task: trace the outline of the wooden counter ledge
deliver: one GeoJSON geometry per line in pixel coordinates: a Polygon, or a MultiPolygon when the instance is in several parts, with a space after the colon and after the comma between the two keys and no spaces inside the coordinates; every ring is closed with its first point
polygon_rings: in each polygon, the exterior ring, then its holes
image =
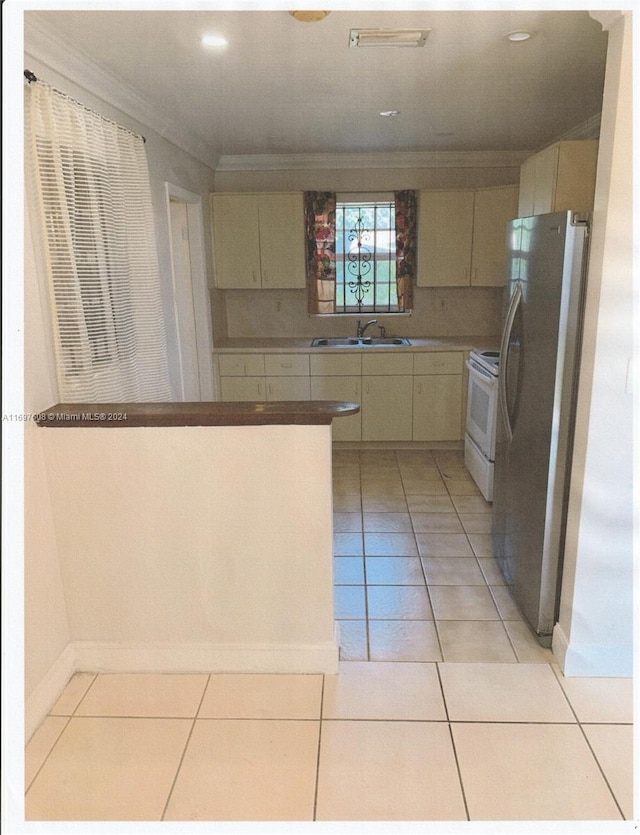
{"type": "Polygon", "coordinates": [[[235,402],[170,402],[126,403],[63,403],[55,405],[39,415],[36,420],[37,424],[44,427],[70,427],[74,426],[104,428],[200,426],[285,425],[329,425],[334,418],[358,413],[360,406],[346,401],[305,401],[235,402]]]}

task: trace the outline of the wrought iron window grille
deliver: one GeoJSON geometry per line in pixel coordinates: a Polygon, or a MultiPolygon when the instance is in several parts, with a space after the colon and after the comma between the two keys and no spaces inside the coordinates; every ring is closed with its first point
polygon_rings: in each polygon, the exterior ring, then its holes
{"type": "Polygon", "coordinates": [[[392,201],[370,203],[337,203],[337,295],[336,304],[338,312],[390,312],[399,312],[396,281],[395,225],[395,207],[392,201]]]}

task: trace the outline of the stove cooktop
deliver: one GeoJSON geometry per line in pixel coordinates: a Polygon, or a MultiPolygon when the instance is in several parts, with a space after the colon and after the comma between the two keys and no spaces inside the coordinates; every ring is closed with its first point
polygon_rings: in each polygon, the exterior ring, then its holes
{"type": "Polygon", "coordinates": [[[470,358],[497,377],[499,366],[499,351],[495,350],[485,350],[473,349],[470,353],[470,358]]]}

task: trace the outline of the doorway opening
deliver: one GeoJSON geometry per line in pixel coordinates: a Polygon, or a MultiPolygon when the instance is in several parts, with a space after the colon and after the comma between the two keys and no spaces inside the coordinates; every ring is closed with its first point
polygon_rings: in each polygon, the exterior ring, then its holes
{"type": "Polygon", "coordinates": [[[202,207],[201,196],[167,182],[165,186],[170,235],[170,242],[173,288],[173,309],[178,340],[179,361],[181,384],[181,400],[186,401],[214,400],[214,378],[212,362],[212,340],[209,297],[205,264],[202,207]]]}

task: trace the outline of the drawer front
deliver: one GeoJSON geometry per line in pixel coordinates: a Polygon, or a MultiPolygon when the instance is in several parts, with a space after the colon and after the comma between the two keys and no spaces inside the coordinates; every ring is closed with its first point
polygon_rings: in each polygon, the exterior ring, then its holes
{"type": "Polygon", "coordinates": [[[373,355],[371,354],[362,356],[362,375],[411,375],[413,372],[413,354],[409,353],[404,353],[392,355],[373,355]]]}
{"type": "Polygon", "coordinates": [[[462,374],[463,368],[463,354],[460,352],[434,352],[430,353],[416,353],[414,356],[414,373],[418,375],[441,374],[462,374]]]}
{"type": "Polygon", "coordinates": [[[362,367],[360,355],[344,354],[335,355],[321,354],[310,356],[310,365],[311,375],[318,376],[349,376],[360,375],[362,367]]]}
{"type": "Polygon", "coordinates": [[[262,354],[219,354],[218,359],[220,376],[261,376],[265,374],[264,357],[262,354]]]}
{"type": "Polygon", "coordinates": [[[265,356],[265,373],[269,376],[300,376],[309,375],[309,357],[305,354],[274,354],[265,356]]]}
{"type": "Polygon", "coordinates": [[[310,379],[308,376],[302,377],[280,376],[276,377],[266,377],[266,384],[267,400],[272,401],[306,401],[311,399],[310,379]]]}
{"type": "Polygon", "coordinates": [[[266,399],[266,389],[264,377],[221,377],[221,399],[224,401],[262,401],[266,399]]]}

